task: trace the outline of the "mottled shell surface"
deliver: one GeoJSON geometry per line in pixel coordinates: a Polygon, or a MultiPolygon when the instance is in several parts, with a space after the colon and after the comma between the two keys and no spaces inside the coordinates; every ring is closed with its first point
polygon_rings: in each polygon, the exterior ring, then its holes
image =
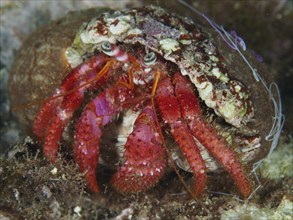
{"type": "MultiPolygon", "coordinates": [[[[197,93],[206,106],[206,119],[228,139],[246,137],[247,145],[242,141],[238,141],[243,145],[235,149],[239,153],[245,153],[240,157],[244,161],[255,161],[265,156],[270,147],[270,143],[264,139],[269,132],[273,123],[274,110],[270,100],[270,96],[261,83],[256,81],[251,70],[238,53],[230,48],[222,39],[215,30],[209,27],[201,27],[194,21],[168,13],[163,9],[155,7],[148,7],[112,12],[102,14],[96,9],[72,13],[60,20],[35,32],[24,44],[17,57],[11,72],[9,87],[12,106],[31,103],[37,100],[44,99],[51,95],[71,69],[95,53],[99,52],[102,41],[109,41],[118,45],[127,44],[144,46],[146,51],[154,51],[167,61],[176,65],[181,73],[188,76],[197,89],[197,93]],[[256,143],[249,142],[249,138],[256,140],[256,143]]],[[[39,106],[32,108],[25,108],[14,112],[26,127],[31,125],[39,106]]],[[[266,71],[262,64],[248,52],[243,52],[249,61],[258,71],[265,80],[269,82],[266,76],[266,71]]]]}

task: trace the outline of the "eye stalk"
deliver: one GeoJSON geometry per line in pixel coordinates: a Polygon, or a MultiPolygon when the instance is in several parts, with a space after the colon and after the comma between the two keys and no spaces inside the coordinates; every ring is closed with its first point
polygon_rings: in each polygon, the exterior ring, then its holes
{"type": "Polygon", "coordinates": [[[152,52],[147,53],[144,57],[144,60],[143,61],[146,66],[150,66],[154,64],[156,61],[157,57],[156,53],[152,52]]]}
{"type": "Polygon", "coordinates": [[[104,41],[103,43],[102,41],[101,50],[102,52],[111,57],[113,57],[117,59],[118,61],[126,63],[129,62],[129,57],[127,53],[122,49],[118,47],[114,44],[113,44],[108,41],[104,41]]]}
{"type": "Polygon", "coordinates": [[[113,49],[111,43],[108,41],[104,41],[101,46],[101,48],[102,52],[106,54],[107,55],[112,56],[113,54],[113,49]]]}

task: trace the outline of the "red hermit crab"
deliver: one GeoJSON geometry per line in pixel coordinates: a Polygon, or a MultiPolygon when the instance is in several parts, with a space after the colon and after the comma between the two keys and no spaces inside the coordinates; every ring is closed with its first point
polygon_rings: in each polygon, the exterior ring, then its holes
{"type": "Polygon", "coordinates": [[[164,140],[166,133],[170,133],[188,164],[186,168],[193,172],[195,178],[194,195],[198,197],[202,194],[206,184],[206,174],[210,166],[206,158],[214,158],[230,174],[242,195],[247,198],[252,192],[251,183],[243,168],[241,160],[248,160],[261,147],[261,133],[256,129],[248,126],[253,120],[255,113],[250,91],[246,86],[230,74],[230,68],[209,34],[203,31],[190,20],[169,14],[161,8],[150,6],[148,7],[105,13],[80,27],[71,46],[67,48],[65,52],[68,63],[72,69],[52,95],[41,108],[34,122],[33,131],[42,142],[45,156],[53,162],[57,159],[57,153],[62,134],[77,110],[82,104],[90,91],[97,93],[86,105],[75,125],[74,144],[74,153],[75,159],[86,178],[89,188],[95,192],[99,191],[97,172],[100,154],[99,146],[104,126],[121,117],[123,121],[122,126],[131,127],[126,141],[122,137],[125,133],[118,134],[118,141],[124,148],[120,166],[112,178],[112,185],[120,192],[136,192],[146,190],[155,185],[164,174],[167,166],[167,147],[164,140]],[[239,151],[243,153],[242,157],[238,156],[239,151]],[[233,147],[236,143],[239,148],[233,147]]]}

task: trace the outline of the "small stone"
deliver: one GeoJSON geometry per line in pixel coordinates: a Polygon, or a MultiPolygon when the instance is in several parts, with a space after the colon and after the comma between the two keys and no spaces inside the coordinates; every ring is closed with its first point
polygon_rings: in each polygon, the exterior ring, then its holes
{"type": "Polygon", "coordinates": [[[55,166],[50,172],[54,175],[56,175],[58,171],[58,170],[55,166]]]}
{"type": "Polygon", "coordinates": [[[82,208],[79,206],[74,207],[74,210],[73,210],[76,215],[80,217],[81,215],[82,208]]]}

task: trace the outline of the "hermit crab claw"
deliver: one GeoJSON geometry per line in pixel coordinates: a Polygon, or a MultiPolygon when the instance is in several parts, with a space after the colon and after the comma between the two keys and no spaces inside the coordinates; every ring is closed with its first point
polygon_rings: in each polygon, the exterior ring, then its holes
{"type": "Polygon", "coordinates": [[[165,152],[162,143],[161,137],[158,135],[156,122],[154,113],[151,105],[147,105],[139,115],[134,124],[133,131],[129,136],[125,145],[125,150],[124,155],[125,161],[119,169],[117,173],[112,177],[112,184],[118,191],[126,193],[144,191],[154,186],[160,179],[165,172],[166,164],[165,152]]]}

